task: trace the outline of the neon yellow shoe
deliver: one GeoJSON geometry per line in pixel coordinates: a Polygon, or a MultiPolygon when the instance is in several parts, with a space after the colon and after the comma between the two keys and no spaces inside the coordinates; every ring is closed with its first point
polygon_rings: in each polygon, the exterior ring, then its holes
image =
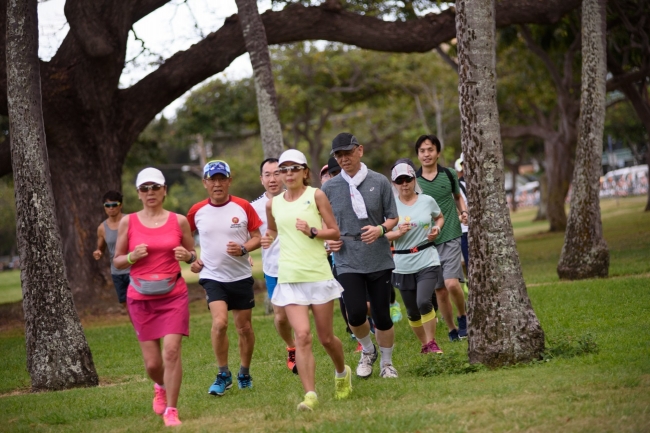
{"type": "Polygon", "coordinates": [[[349,397],[352,391],[351,370],[349,366],[345,365],[345,370],[346,376],[342,378],[335,377],[335,398],[338,400],[345,399],[349,397]]]}
{"type": "Polygon", "coordinates": [[[306,393],[303,401],[296,407],[300,411],[313,411],[318,404],[318,398],[316,392],[311,391],[306,393]]]}

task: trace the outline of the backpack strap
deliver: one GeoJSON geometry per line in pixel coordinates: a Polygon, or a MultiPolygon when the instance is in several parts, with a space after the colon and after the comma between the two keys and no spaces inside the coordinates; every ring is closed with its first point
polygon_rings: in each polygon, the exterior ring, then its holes
{"type": "Polygon", "coordinates": [[[466,187],[464,185],[464,178],[460,178],[459,181],[459,186],[463,193],[466,198],[467,196],[466,187]]]}
{"type": "Polygon", "coordinates": [[[453,176],[449,170],[449,169],[440,165],[438,165],[437,168],[439,172],[442,171],[446,174],[450,182],[452,195],[454,193],[455,187],[454,189],[455,183],[453,176]]]}

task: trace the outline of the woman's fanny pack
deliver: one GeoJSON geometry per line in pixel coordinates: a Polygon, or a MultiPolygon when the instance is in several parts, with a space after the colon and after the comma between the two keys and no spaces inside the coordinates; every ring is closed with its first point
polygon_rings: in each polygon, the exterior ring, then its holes
{"type": "Polygon", "coordinates": [[[181,278],[181,273],[175,274],[150,274],[138,276],[130,275],[130,285],[139,293],[145,295],[162,295],[171,292],[174,288],[178,279],[181,278]]]}
{"type": "Polygon", "coordinates": [[[411,248],[412,249],[398,250],[394,250],[392,247],[392,254],[411,254],[416,253],[431,247],[434,246],[434,242],[430,242],[425,244],[411,248]]]}

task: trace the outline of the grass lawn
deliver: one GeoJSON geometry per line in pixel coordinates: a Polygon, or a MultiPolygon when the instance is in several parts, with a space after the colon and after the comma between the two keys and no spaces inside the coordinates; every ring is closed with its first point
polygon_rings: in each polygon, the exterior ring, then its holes
{"type": "MultiPolygon", "coordinates": [[[[603,202],[603,225],[611,256],[610,279],[560,282],[555,271],[563,236],[545,233],[544,223],[531,223],[532,211],[518,211],[512,218],[530,297],[549,341],[575,339],[590,334],[598,345],[599,352],[571,358],[555,358],[545,362],[490,371],[422,377],[417,373],[436,358],[419,354],[419,345],[404,319],[396,325],[396,348],[393,361],[401,376],[398,380],[380,380],[377,370],[369,380],[353,379],[354,393],[349,401],[338,402],[333,399],[333,368],[322,347],[314,339],[317,364],[317,388],[321,404],[314,413],[299,413],[294,409],[303,396],[300,381],[284,365],[285,348],[274,330],[272,317],[262,315],[261,301],[253,312],[256,344],[252,368],[254,389],[243,391],[234,388],[218,399],[206,394],[217,370],[209,339],[210,317],[201,301],[192,305],[191,337],[183,342],[184,379],[179,403],[182,431],[212,431],[409,432],[560,431],[581,432],[650,432],[650,215],[642,212],[645,198],[603,202]]],[[[163,430],[162,420],[151,412],[152,385],[145,375],[137,343],[128,321],[110,322],[94,321],[85,328],[101,382],[101,387],[29,395],[29,377],[25,370],[25,341],[18,330],[0,334],[0,361],[4,375],[0,376],[0,431],[53,431],[134,432],[163,430]]],[[[466,359],[467,342],[448,343],[444,325],[439,325],[438,338],[446,360],[466,359]]],[[[358,359],[354,343],[345,334],[342,320],[337,312],[334,326],[346,349],[346,360],[354,369],[358,359]]],[[[234,371],[238,365],[236,334],[231,326],[230,365],[234,371]]]]}

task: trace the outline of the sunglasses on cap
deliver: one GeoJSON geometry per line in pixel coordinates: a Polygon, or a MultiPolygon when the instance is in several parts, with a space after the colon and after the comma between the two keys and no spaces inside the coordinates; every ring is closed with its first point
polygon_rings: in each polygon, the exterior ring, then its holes
{"type": "Polygon", "coordinates": [[[409,183],[413,181],[414,178],[413,177],[405,176],[401,176],[396,179],[395,179],[394,183],[398,185],[401,185],[405,183],[409,183]]]}
{"type": "Polygon", "coordinates": [[[305,167],[301,165],[295,165],[291,166],[279,167],[278,170],[281,173],[289,173],[287,172],[296,173],[305,169],[305,167]]]}
{"type": "Polygon", "coordinates": [[[120,204],[121,206],[121,202],[105,202],[104,205],[105,208],[114,208],[119,206],[120,204]]]}
{"type": "Polygon", "coordinates": [[[162,188],[163,188],[163,185],[157,184],[154,184],[150,185],[142,185],[137,188],[140,192],[145,193],[147,193],[149,190],[158,191],[162,188]]]}

